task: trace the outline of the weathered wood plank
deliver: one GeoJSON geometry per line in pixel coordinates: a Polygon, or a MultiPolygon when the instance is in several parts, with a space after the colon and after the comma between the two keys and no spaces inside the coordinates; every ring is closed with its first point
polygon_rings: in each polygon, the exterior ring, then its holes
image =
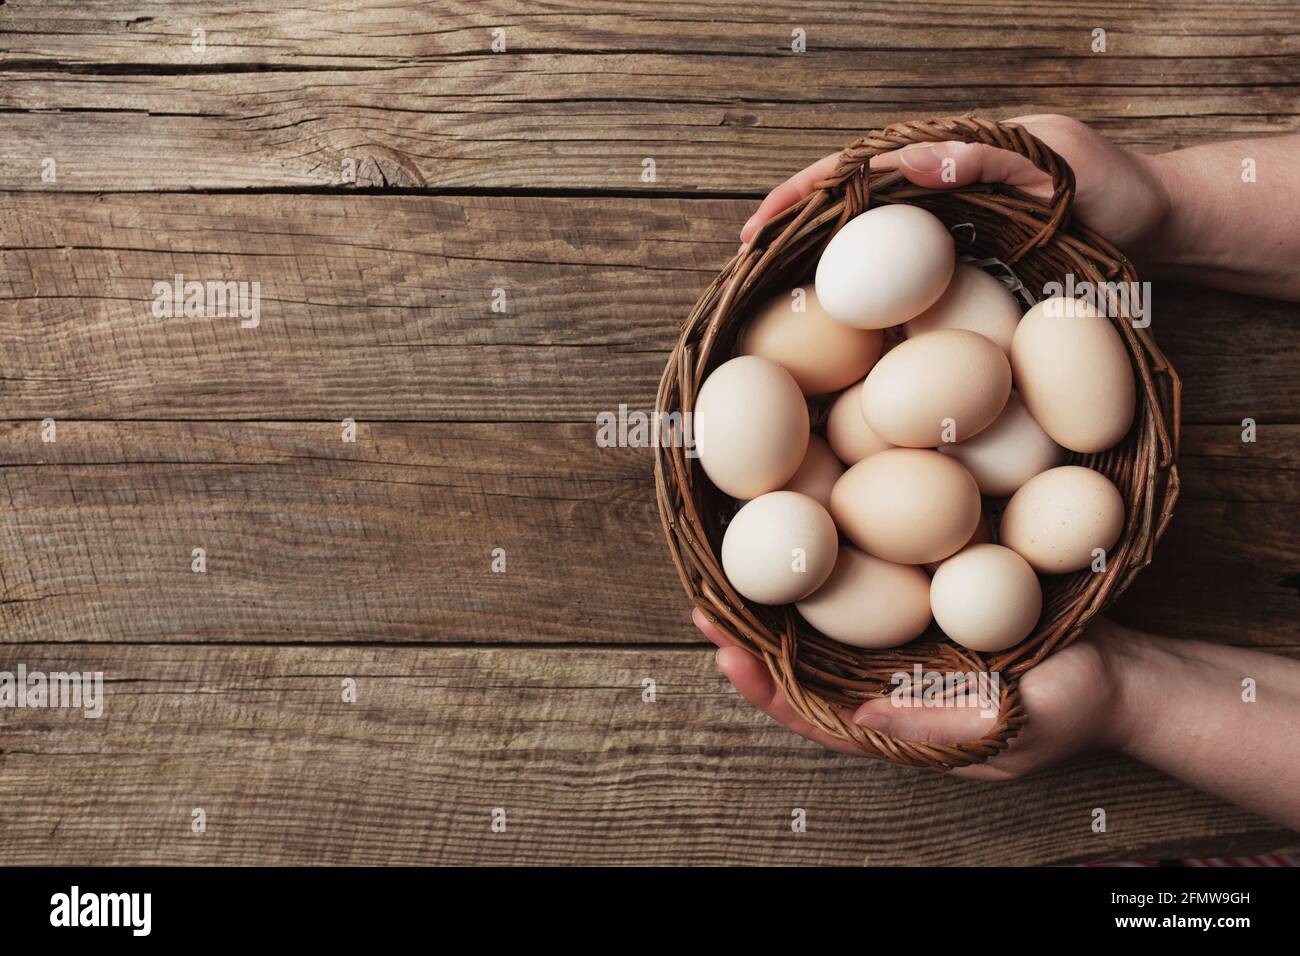
{"type": "MultiPolygon", "coordinates": [[[[591,421],[602,410],[651,407],[662,368],[680,321],[714,272],[736,251],[739,226],[753,209],[749,201],[675,199],[281,195],[111,195],[98,197],[0,194],[0,402],[4,418],[310,419],[591,421]],[[239,318],[156,317],[154,283],[170,283],[176,273],[198,281],[259,281],[261,300],[259,327],[242,329],[239,318]],[[505,289],[506,313],[493,312],[493,289],[505,289]]],[[[1293,368],[1300,341],[1296,306],[1163,285],[1158,288],[1154,331],[1185,379],[1184,417],[1187,422],[1300,421],[1300,385],[1293,368]]]]}
{"type": "Polygon", "coordinates": [[[4,427],[1,477],[9,503],[0,521],[4,593],[0,609],[6,639],[296,641],[563,641],[650,642],[691,639],[688,611],[662,542],[653,502],[649,450],[596,448],[594,426],[360,425],[356,444],[344,443],[339,424],[291,425],[61,423],[53,446],[41,443],[34,425],[4,427]],[[205,548],[207,572],[191,571],[193,548],[205,548]],[[494,550],[504,549],[506,573],[492,572],[494,550]]]}
{"type": "MultiPolygon", "coordinates": [[[[400,78],[310,73],[322,88],[304,91],[302,74],[204,77],[110,76],[89,81],[57,74],[6,74],[0,101],[7,135],[0,142],[0,188],[25,191],[87,191],[378,187],[458,190],[475,188],[762,194],[801,167],[849,143],[864,132],[900,120],[973,113],[994,118],[1067,111],[1128,147],[1156,153],[1227,138],[1289,133],[1298,130],[1295,87],[1245,83],[1215,88],[998,87],[975,85],[913,91],[872,88],[873,77],[849,78],[849,90],[824,92],[816,103],[783,104],[774,90],[751,100],[738,83],[695,103],[626,100],[628,83],[640,82],[653,91],[682,68],[672,61],[646,65],[649,75],[621,76],[622,89],[575,89],[543,102],[506,92],[488,100],[449,90],[439,98],[417,91],[428,85],[444,90],[451,85],[418,69],[404,80],[416,93],[389,88],[400,78]],[[9,98],[27,84],[44,95],[19,107],[9,98]],[[359,82],[368,87],[354,104],[338,98],[359,82]],[[656,161],[654,182],[642,179],[646,158],[656,161]],[[49,160],[56,162],[56,181],[41,179],[49,160]],[[47,91],[67,88],[67,101],[51,101],[47,91]]],[[[599,62],[573,66],[547,58],[519,72],[602,75],[599,62]]],[[[707,87],[709,73],[689,78],[707,87]]],[[[968,69],[960,62],[949,67],[959,76],[968,69]]],[[[1299,56],[1288,69],[1300,70],[1299,56]]]]}
{"type": "MultiPolygon", "coordinates": [[[[738,93],[714,93],[717,102],[652,104],[609,102],[615,92],[575,91],[551,105],[512,98],[475,103],[453,93],[444,105],[402,105],[404,95],[376,85],[358,106],[334,101],[328,92],[303,95],[302,80],[265,80],[260,72],[236,113],[221,88],[243,86],[249,80],[221,78],[208,95],[189,94],[154,76],[136,78],[160,90],[142,106],[131,105],[135,90],[100,98],[101,107],[54,106],[47,101],[6,116],[6,137],[0,144],[0,187],[16,190],[67,191],[166,190],[378,186],[390,187],[690,191],[760,194],[806,164],[849,143],[864,131],[904,119],[975,112],[995,118],[1067,110],[1127,146],[1155,152],[1221,139],[1295,132],[1300,123],[1289,108],[1296,90],[1242,85],[1219,90],[1100,91],[1094,87],[996,89],[989,87],[872,93],[824,106],[749,103],[738,93]],[[57,182],[42,180],[43,163],[57,162],[57,182]],[[656,161],[654,182],[642,181],[644,159],[656,161]]],[[[33,80],[43,90],[70,82],[48,73],[33,80]]],[[[416,87],[441,81],[417,75],[407,81],[416,87]]],[[[542,63],[527,72],[565,69],[563,64],[542,63]]],[[[336,77],[330,87],[350,85],[351,74],[336,77]]],[[[114,75],[106,81],[117,86],[133,79],[114,75]]],[[[677,66],[668,62],[654,67],[670,74],[677,66]]],[[[203,78],[184,77],[187,89],[203,78]]]]}
{"type": "Polygon", "coordinates": [[[775,56],[789,51],[792,28],[802,27],[808,35],[808,50],[871,52],[890,49],[977,50],[1053,49],[1066,56],[1091,52],[1093,22],[1109,31],[1110,49],[1120,56],[1185,57],[1299,50],[1295,8],[1284,0],[1240,4],[1160,0],[1132,3],[1099,2],[1072,6],[1067,12],[1052,2],[1030,2],[1002,8],[973,0],[905,4],[810,1],[793,9],[781,0],[754,0],[732,8],[701,0],[664,2],[649,8],[635,0],[552,0],[543,6],[498,0],[411,2],[370,6],[331,0],[305,8],[264,8],[249,2],[230,2],[216,9],[200,0],[178,0],[145,8],[130,0],[100,1],[91,10],[75,0],[10,0],[5,16],[9,38],[1,62],[47,60],[73,65],[127,62],[182,66],[192,62],[192,31],[198,26],[207,32],[206,60],[214,64],[261,64],[294,67],[398,65],[427,57],[487,53],[496,28],[505,29],[508,49],[625,54],[648,50],[698,52],[721,56],[775,56]]]}
{"type": "Polygon", "coordinates": [[[1005,12],[985,5],[773,4],[730,9],[712,4],[548,4],[545,11],[513,4],[403,4],[364,9],[338,2],[308,11],[233,4],[218,12],[199,2],[146,7],[119,2],[101,5],[88,17],[80,4],[6,4],[0,11],[7,43],[0,57],[7,134],[0,143],[0,187],[25,190],[130,190],[345,185],[344,163],[357,163],[359,184],[396,186],[744,191],[762,191],[805,162],[843,145],[859,132],[901,119],[977,110],[996,117],[1068,109],[1132,147],[1158,151],[1222,136],[1285,132],[1300,128],[1295,91],[1300,52],[1300,17],[1292,4],[1099,4],[1066,17],[1053,3],[1030,4],[1005,12]],[[1107,53],[1091,52],[1095,28],[1108,30],[1107,53]],[[806,31],[807,53],[790,51],[793,29],[806,31]],[[491,53],[492,30],[505,29],[506,53],[491,53]],[[40,179],[46,158],[59,164],[57,183],[40,179]],[[642,160],[657,162],[655,181],[642,181],[642,160]],[[206,49],[192,50],[194,29],[206,30],[206,49]]]}
{"type": "Polygon", "coordinates": [[[1296,836],[1125,760],[1092,757],[1015,784],[977,784],[831,754],[767,721],[724,685],[707,650],[599,650],[161,647],[36,646],[0,648],[0,669],[104,672],[104,715],[97,721],[67,710],[5,710],[0,738],[0,864],[785,864],[1017,864],[1258,851],[1293,843],[1296,836]],[[1108,832],[1096,835],[1088,825],[1095,806],[1107,809],[1108,832]],[[807,813],[807,833],[790,832],[794,807],[807,813]],[[506,832],[491,832],[492,808],[505,809],[506,832]],[[357,703],[341,702],[344,679],[356,680],[357,703]],[[191,832],[193,810],[206,813],[206,833],[191,832]],[[642,701],[644,679],[656,681],[654,704],[642,701]]]}
{"type": "MultiPolygon", "coordinates": [[[[662,539],[654,501],[650,449],[596,447],[594,424],[361,424],[354,443],[344,443],[339,423],[116,422],[59,422],[56,443],[43,443],[40,422],[8,422],[0,433],[0,630],[8,641],[527,642],[652,643],[698,641],[662,539]],[[190,570],[194,547],[206,548],[207,573],[190,570]],[[491,572],[493,549],[505,548],[506,573],[491,572]]],[[[1300,426],[1265,426],[1255,445],[1242,445],[1235,427],[1195,425],[1184,435],[1185,492],[1170,537],[1117,614],[1129,623],[1186,637],[1298,650],[1295,554],[1300,553],[1300,426]]]]}

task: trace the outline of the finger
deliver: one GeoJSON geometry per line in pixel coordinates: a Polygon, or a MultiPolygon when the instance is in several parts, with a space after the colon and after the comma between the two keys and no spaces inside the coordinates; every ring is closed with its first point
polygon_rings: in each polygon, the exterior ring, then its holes
{"type": "Polygon", "coordinates": [[[1041,198],[1048,198],[1051,194],[1051,179],[1024,156],[981,144],[944,142],[913,145],[872,158],[873,168],[897,168],[908,181],[916,185],[934,189],[948,189],[976,183],[1002,183],[1016,187],[1041,198]]]}
{"type": "Polygon", "coordinates": [[[704,634],[721,649],[717,656],[719,667],[740,693],[757,707],[792,730],[804,734],[821,733],[794,710],[773,680],[766,666],[758,657],[731,638],[700,609],[696,608],[693,615],[695,623],[704,634]]]}
{"type": "Polygon", "coordinates": [[[850,742],[832,736],[818,729],[795,711],[762,662],[750,652],[738,647],[725,647],[717,653],[718,664],[724,675],[747,701],[794,733],[841,753],[861,755],[861,750],[850,742]]]}
{"type": "Polygon", "coordinates": [[[737,641],[728,635],[715,621],[711,620],[704,611],[697,607],[693,611],[693,621],[702,633],[713,643],[719,647],[740,646],[737,641]]]}
{"type": "Polygon", "coordinates": [[[835,153],[821,159],[799,172],[771,191],[743,227],[741,233],[742,242],[748,243],[759,228],[776,214],[794,204],[811,193],[816,183],[832,174],[838,164],[839,154],[835,153]]]}
{"type": "MultiPolygon", "coordinates": [[[[1049,198],[1051,194],[1051,178],[1022,155],[982,144],[943,142],[912,145],[873,157],[871,161],[872,168],[898,168],[909,181],[916,185],[937,189],[945,189],[977,183],[1002,183],[1016,187],[1041,198],[1049,198]]],[[[1050,117],[1025,116],[1012,119],[1037,137],[1050,126],[1050,117]]]]}
{"type": "MultiPolygon", "coordinates": [[[[876,729],[898,739],[930,744],[957,745],[982,739],[992,733],[997,724],[998,701],[979,697],[978,693],[971,693],[964,699],[964,706],[953,706],[951,699],[948,706],[926,706],[912,696],[879,698],[860,705],[853,718],[855,723],[876,729]]],[[[985,762],[951,770],[952,775],[972,780],[995,781],[1016,779],[1024,768],[1017,767],[1014,758],[1008,764],[1006,751],[994,755],[985,762]]],[[[1013,748],[1021,741],[1019,736],[1010,741],[1013,748]]]]}
{"type": "Polygon", "coordinates": [[[950,771],[951,775],[965,779],[980,781],[1003,781],[1016,779],[1018,775],[1001,767],[996,763],[1002,755],[998,754],[983,763],[957,768],[950,771]]]}
{"type": "Polygon", "coordinates": [[[854,722],[886,733],[895,738],[919,743],[952,745],[978,740],[992,732],[996,725],[997,707],[981,707],[978,701],[971,700],[967,706],[923,706],[908,696],[899,700],[888,697],[869,701],[860,706],[853,716],[854,722]]]}
{"type": "Polygon", "coordinates": [[[750,703],[788,729],[838,752],[861,755],[860,749],[848,742],[821,731],[796,712],[772,678],[766,666],[750,651],[739,644],[710,619],[704,611],[697,607],[693,613],[694,623],[709,640],[720,648],[717,659],[720,668],[731,683],[750,703]]]}
{"type": "MultiPolygon", "coordinates": [[[[1022,155],[980,144],[947,142],[934,144],[917,144],[872,157],[870,168],[898,168],[912,184],[938,189],[951,188],[976,182],[1012,185],[1040,198],[1049,198],[1051,194],[1051,179],[1022,155]]],[[[742,228],[742,242],[748,243],[760,226],[776,214],[811,193],[816,183],[832,174],[837,166],[840,153],[827,156],[796,174],[772,191],[742,228]]],[[[1049,115],[1031,115],[1014,118],[1008,122],[1017,123],[1050,145],[1053,122],[1056,118],[1049,115]]]]}

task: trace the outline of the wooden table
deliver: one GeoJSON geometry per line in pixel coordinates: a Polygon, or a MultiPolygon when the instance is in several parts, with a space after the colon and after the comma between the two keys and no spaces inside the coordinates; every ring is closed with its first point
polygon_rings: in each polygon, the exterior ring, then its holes
{"type": "MultiPolygon", "coordinates": [[[[8,0],[0,9],[0,484],[0,669],[103,671],[104,717],[62,710],[0,710],[0,863],[1035,863],[1260,851],[1296,843],[1297,836],[1123,759],[1095,756],[1013,785],[981,785],[830,754],[772,725],[728,689],[696,631],[660,538],[647,449],[596,447],[596,414],[622,405],[647,411],[678,321],[736,245],[739,226],[772,183],[870,128],[913,116],[1071,111],[1125,145],[1154,152],[1219,138],[1299,130],[1300,20],[1294,3],[909,4],[633,2],[314,4],[8,0]],[[154,315],[154,283],[187,280],[260,282],[260,322],[154,315]],[[791,832],[792,809],[807,810],[807,833],[791,832]],[[1090,830],[1097,806],[1108,810],[1107,833],[1090,830]]],[[[1154,331],[1185,379],[1182,503],[1156,563],[1116,610],[1120,619],[1164,632],[1297,654],[1300,533],[1300,330],[1294,305],[1162,285],[1154,331]],[[1240,441],[1245,417],[1258,421],[1258,442],[1240,441]]]]}

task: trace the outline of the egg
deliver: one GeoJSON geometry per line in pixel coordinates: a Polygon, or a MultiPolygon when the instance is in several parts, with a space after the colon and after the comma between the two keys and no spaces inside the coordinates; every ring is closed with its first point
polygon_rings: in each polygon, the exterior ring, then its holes
{"type": "Polygon", "coordinates": [[[805,597],[823,584],[834,568],[838,552],[838,536],[834,523],[824,507],[806,495],[788,491],[776,491],[758,496],[741,507],[726,527],[721,550],[721,564],[728,580],[738,593],[750,600],[769,605],[787,604],[805,597]]]}
{"type": "Polygon", "coordinates": [[[1008,497],[1033,476],[1063,463],[1066,452],[1048,436],[1028,412],[1017,393],[1013,390],[1002,412],[993,423],[968,440],[939,447],[940,452],[951,456],[963,464],[976,480],[982,494],[994,497],[1008,497]]]}
{"type": "Polygon", "coordinates": [[[844,471],[844,467],[833,452],[826,440],[819,435],[813,434],[810,438],[804,460],[793,477],[782,489],[808,495],[828,510],[831,489],[844,471]]]}
{"type": "Polygon", "coordinates": [[[883,450],[850,467],[832,488],[830,512],[842,533],[855,545],[873,555],[895,563],[919,565],[941,560],[956,552],[971,538],[981,518],[981,501],[977,485],[965,468],[953,459],[932,450],[897,448],[883,450]]]}
{"type": "Polygon", "coordinates": [[[890,444],[913,448],[934,447],[944,443],[966,441],[991,424],[1004,409],[1011,390],[1012,374],[1006,355],[992,341],[977,333],[961,329],[943,329],[905,340],[882,357],[865,379],[861,397],[863,415],[870,429],[890,444]]]}
{"type": "Polygon", "coordinates": [[[1055,442],[1075,452],[1094,453],[1111,448],[1124,438],[1132,424],[1136,408],[1135,381],[1127,348],[1110,319],[1098,314],[1092,304],[1077,298],[1059,297],[1040,301],[1022,317],[1012,341],[1011,361],[1019,392],[1029,412],[1055,442]]]}
{"type": "Polygon", "coordinates": [[[833,571],[821,588],[796,604],[800,614],[823,634],[843,643],[864,648],[888,648],[903,644],[922,634],[930,624],[930,581],[924,571],[914,566],[896,564],[868,554],[850,545],[841,545],[833,571]]]}
{"type": "Polygon", "coordinates": [[[828,243],[816,267],[815,286],[819,301],[831,318],[858,329],[882,329],[904,323],[926,310],[940,298],[952,277],[955,264],[955,244],[949,231],[936,216],[918,207],[900,203],[871,208],[848,222],[828,243]]]}
{"type": "Polygon", "coordinates": [[[721,491],[735,498],[749,499],[781,488],[792,478],[805,457],[810,431],[806,400],[791,374],[775,362],[756,356],[739,356],[721,365],[706,379],[697,396],[692,421],[693,436],[699,460],[707,476],[721,491]]]}
{"type": "Polygon", "coordinates": [[[856,383],[839,395],[830,408],[826,423],[826,432],[829,443],[836,456],[847,465],[852,465],[876,453],[892,446],[877,435],[866,422],[862,409],[862,383],[856,383]]]}
{"type": "Polygon", "coordinates": [[[818,395],[840,390],[862,378],[880,356],[883,336],[880,331],[853,328],[831,319],[820,305],[813,285],[805,285],[775,297],[763,306],[743,330],[738,345],[740,354],[757,355],[778,363],[792,375],[805,395],[818,395]]]}
{"type": "Polygon", "coordinates": [[[1021,317],[1020,303],[1003,283],[982,269],[965,263],[958,263],[948,286],[941,297],[925,311],[904,325],[904,332],[909,338],[929,332],[947,328],[963,329],[981,334],[992,341],[1009,357],[1014,333],[1021,317]]]}
{"type": "Polygon", "coordinates": [[[1124,526],[1125,508],[1122,496],[1114,484],[1099,472],[1085,467],[1068,465],[1047,470],[1028,480],[1008,501],[1001,520],[999,541],[1019,554],[1038,572],[1055,574],[1087,569],[1094,560],[1094,549],[1109,550],[1119,538],[1124,526]]]}
{"type": "Polygon", "coordinates": [[[942,563],[934,574],[930,589],[931,610],[940,629],[953,641],[969,649],[981,652],[1002,651],[1017,644],[1032,632],[1041,614],[1043,600],[1040,582],[1028,562],[1013,550],[996,544],[977,544],[965,548],[942,563]]]}
{"type": "MultiPolygon", "coordinates": [[[[993,543],[992,526],[987,514],[982,509],[979,521],[975,530],[962,547],[967,548],[975,544],[993,543]]],[[[942,562],[928,562],[922,566],[931,575],[936,571],[942,562]]]]}

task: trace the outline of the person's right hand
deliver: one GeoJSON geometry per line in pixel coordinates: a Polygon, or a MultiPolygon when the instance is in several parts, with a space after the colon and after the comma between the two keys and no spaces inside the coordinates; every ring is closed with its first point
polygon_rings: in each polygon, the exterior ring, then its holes
{"type": "MultiPolygon", "coordinates": [[[[1047,114],[1012,118],[1056,152],[1072,167],[1076,178],[1075,216],[1129,255],[1142,257],[1168,214],[1170,202],[1155,158],[1127,151],[1076,120],[1063,115],[1047,114]]],[[[942,190],[975,182],[1008,184],[1044,200],[1051,196],[1050,178],[1021,155],[979,144],[945,142],[913,145],[872,158],[871,168],[898,168],[912,184],[942,190]],[[951,159],[949,181],[944,180],[945,159],[951,159]]],[[[748,242],[762,223],[810,193],[817,182],[832,174],[838,162],[838,154],[831,154],[803,170],[772,191],[742,228],[741,241],[748,242]]]]}
{"type": "MultiPolygon", "coordinates": [[[[1010,747],[982,764],[952,770],[953,775],[980,780],[1004,780],[1028,776],[1085,751],[1120,749],[1131,734],[1130,720],[1121,704],[1120,682],[1114,663],[1116,642],[1135,641],[1142,635],[1097,617],[1082,637],[1026,673],[1020,683],[1021,704],[1029,720],[1024,730],[1011,741],[1010,747]]],[[[927,707],[905,695],[897,700],[892,695],[866,702],[845,717],[895,738],[923,743],[958,744],[980,739],[992,731],[995,721],[976,707],[927,707]]],[[[858,746],[821,731],[799,715],[771,676],[766,665],[752,652],[733,641],[697,608],[693,619],[700,629],[719,649],[716,659],[721,672],[744,698],[788,729],[835,751],[861,756],[858,746]]]]}

